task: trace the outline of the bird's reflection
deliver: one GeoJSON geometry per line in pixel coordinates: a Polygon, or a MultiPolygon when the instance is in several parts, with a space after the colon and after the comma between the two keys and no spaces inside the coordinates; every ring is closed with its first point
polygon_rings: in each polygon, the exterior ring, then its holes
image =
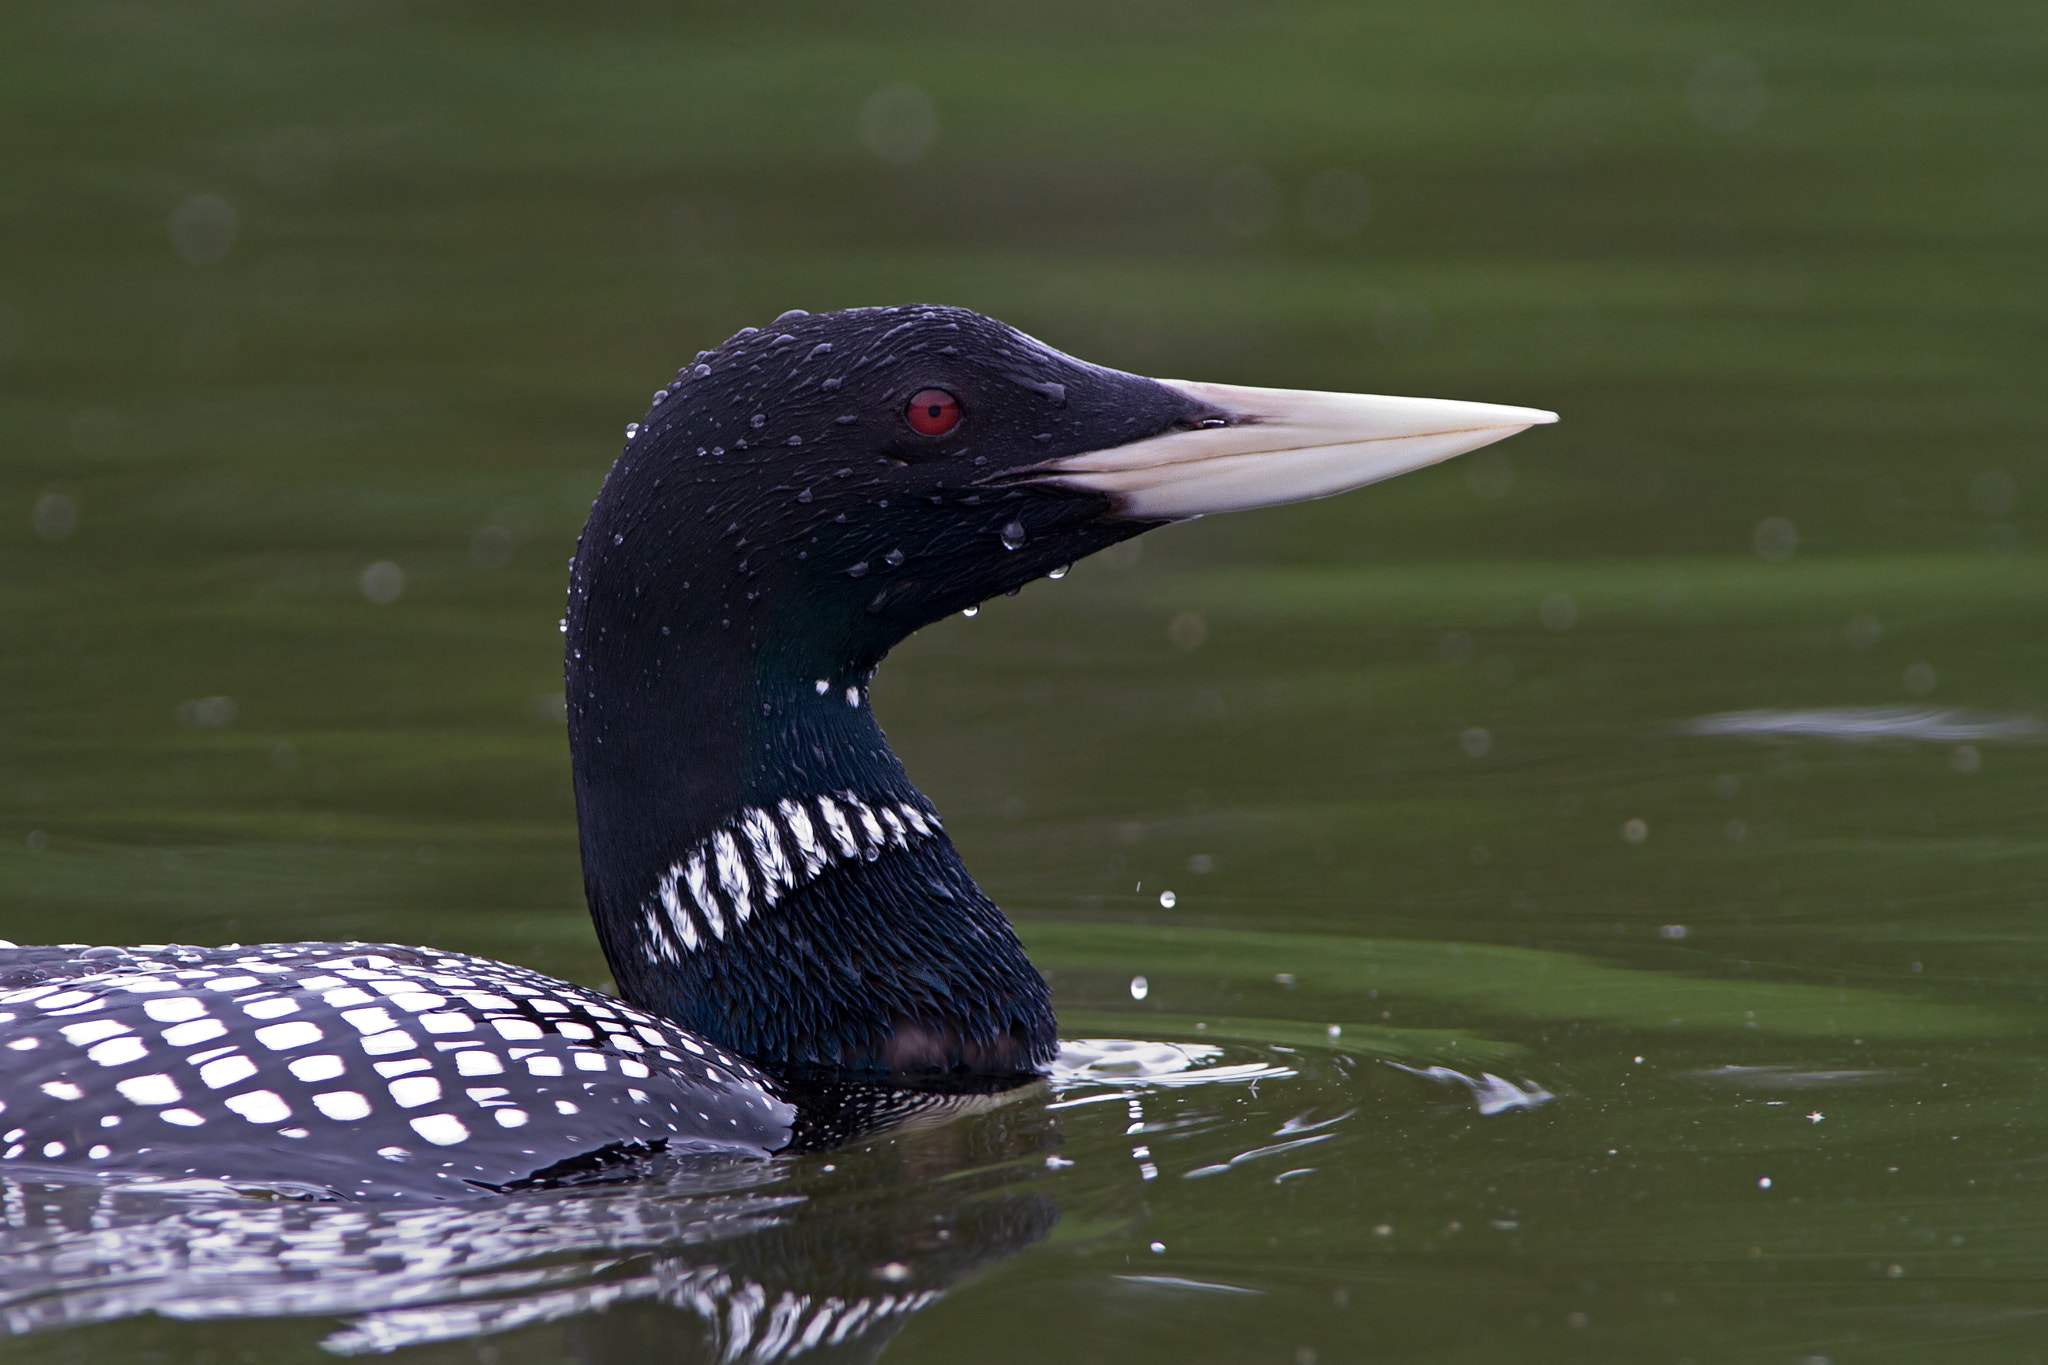
{"type": "Polygon", "coordinates": [[[175,1320],[311,1318],[325,1350],[348,1356],[487,1339],[503,1359],[519,1358],[527,1345],[587,1362],[665,1360],[872,1360],[912,1316],[979,1268],[1022,1251],[1053,1228],[1059,1207],[1032,1183],[1057,1138],[1037,1083],[983,1093],[802,1085],[800,1154],[771,1162],[656,1165],[637,1178],[428,1207],[311,1202],[198,1188],[0,1182],[0,1329],[12,1335],[154,1315],[175,1320]]]}

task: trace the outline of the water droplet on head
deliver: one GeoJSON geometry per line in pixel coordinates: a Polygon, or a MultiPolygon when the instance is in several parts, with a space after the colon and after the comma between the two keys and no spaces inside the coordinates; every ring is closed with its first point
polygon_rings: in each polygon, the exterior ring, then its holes
{"type": "Polygon", "coordinates": [[[964,608],[961,613],[962,616],[970,618],[977,616],[980,609],[979,605],[964,608]]]}
{"type": "Polygon", "coordinates": [[[694,368],[693,373],[699,377],[707,377],[712,373],[711,368],[708,364],[699,363],[694,368]]]}
{"type": "Polygon", "coordinates": [[[858,579],[866,575],[870,569],[868,561],[861,561],[849,567],[845,571],[849,577],[858,579]]]}
{"type": "Polygon", "coordinates": [[[799,447],[803,444],[801,436],[791,435],[786,442],[787,446],[794,448],[799,447]]]}
{"type": "Polygon", "coordinates": [[[1000,533],[1002,543],[1006,549],[1014,551],[1022,546],[1026,540],[1025,529],[1021,523],[1013,520],[1002,527],[1000,533]]]}
{"type": "Polygon", "coordinates": [[[886,563],[892,567],[899,566],[905,561],[905,554],[899,549],[893,549],[884,556],[886,563]]]}
{"type": "Polygon", "coordinates": [[[622,545],[624,538],[622,533],[614,533],[612,537],[612,541],[615,546],[622,545]]]}
{"type": "Polygon", "coordinates": [[[841,386],[842,380],[840,377],[828,377],[820,382],[820,386],[821,390],[829,391],[836,390],[841,386]]]}
{"type": "Polygon", "coordinates": [[[774,324],[779,325],[791,320],[810,316],[806,310],[798,309],[792,309],[785,312],[774,319],[774,324]]]}
{"type": "Polygon", "coordinates": [[[639,423],[629,423],[625,429],[625,433],[626,439],[631,440],[637,437],[641,429],[639,423]]]}
{"type": "Polygon", "coordinates": [[[807,488],[800,491],[796,496],[796,500],[801,504],[809,504],[813,499],[813,494],[811,489],[807,488]]]}
{"type": "Polygon", "coordinates": [[[831,343],[820,343],[811,350],[807,359],[820,357],[831,353],[833,348],[831,343]]]}
{"type": "Polygon", "coordinates": [[[1048,576],[1052,579],[1056,580],[1064,578],[1071,570],[1072,565],[1062,565],[1050,571],[1048,576]]]}
{"type": "Polygon", "coordinates": [[[654,392],[651,398],[653,404],[658,405],[664,401],[668,395],[668,391],[665,387],[654,392]]]}
{"type": "Polygon", "coordinates": [[[766,419],[764,414],[760,413],[755,413],[749,418],[749,426],[755,429],[760,429],[765,425],[766,419]]]}

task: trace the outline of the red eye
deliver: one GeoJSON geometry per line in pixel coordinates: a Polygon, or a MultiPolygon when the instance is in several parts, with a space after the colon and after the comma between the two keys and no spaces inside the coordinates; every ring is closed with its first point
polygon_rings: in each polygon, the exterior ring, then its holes
{"type": "Polygon", "coordinates": [[[920,434],[934,437],[946,435],[958,426],[962,413],[958,400],[950,392],[930,387],[917,393],[910,400],[906,410],[906,417],[912,428],[920,434]]]}

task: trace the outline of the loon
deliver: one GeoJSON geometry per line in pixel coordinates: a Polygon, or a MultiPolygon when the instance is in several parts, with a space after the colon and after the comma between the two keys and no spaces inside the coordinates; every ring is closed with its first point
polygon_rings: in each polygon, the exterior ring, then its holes
{"type": "Polygon", "coordinates": [[[431,948],[370,944],[0,948],[0,1170],[38,1179],[201,1180],[319,1199],[441,1201],[559,1183],[654,1156],[764,1157],[802,1145],[806,1089],[846,1082],[876,1093],[992,1089],[1038,1076],[1058,1051],[1049,989],[888,746],[870,705],[868,686],[887,650],[914,631],[1149,529],[1197,516],[1328,496],[1419,468],[1556,418],[1535,408],[1149,379],[1085,363],[977,312],[924,305],[784,316],[697,355],[630,425],[573,557],[565,631],[568,731],[586,896],[617,997],[497,962],[431,948]]]}

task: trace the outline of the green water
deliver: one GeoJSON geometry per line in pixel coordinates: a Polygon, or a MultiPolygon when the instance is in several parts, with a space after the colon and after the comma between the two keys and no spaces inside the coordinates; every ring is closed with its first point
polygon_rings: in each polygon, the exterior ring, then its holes
{"type": "MultiPolygon", "coordinates": [[[[2032,1361],[2048,1354],[2048,857],[2043,828],[2048,659],[2048,27],[2037,6],[1983,0],[1806,7],[1609,0],[1554,4],[688,5],[79,4],[0,14],[0,934],[22,941],[400,940],[482,952],[597,985],[607,977],[582,908],[558,691],[563,561],[627,421],[695,350],[784,310],[925,299],[978,307],[1092,360],[1181,378],[1438,395],[1556,408],[1563,424],[1362,495],[1170,529],[907,642],[874,685],[891,739],[1055,985],[1067,1036],[1197,1041],[1295,1074],[1047,1109],[1045,1098],[751,1176],[802,1212],[733,1254],[792,1280],[902,1259],[948,1294],[900,1323],[886,1360],[2032,1361]],[[1867,743],[1686,734],[1701,715],[1820,707],[1959,709],[1985,733],[1867,743]],[[1392,1063],[1492,1073],[1555,1098],[1501,1114],[1392,1063]],[[369,601],[364,571],[387,560],[403,575],[395,601],[369,601]]],[[[142,1315],[10,1342],[24,1360],[318,1360],[337,1320],[236,1306],[233,1289],[190,1321],[142,1315]]],[[[401,1351],[398,1359],[499,1362],[709,1358],[697,1317],[644,1296],[401,1351]]]]}

